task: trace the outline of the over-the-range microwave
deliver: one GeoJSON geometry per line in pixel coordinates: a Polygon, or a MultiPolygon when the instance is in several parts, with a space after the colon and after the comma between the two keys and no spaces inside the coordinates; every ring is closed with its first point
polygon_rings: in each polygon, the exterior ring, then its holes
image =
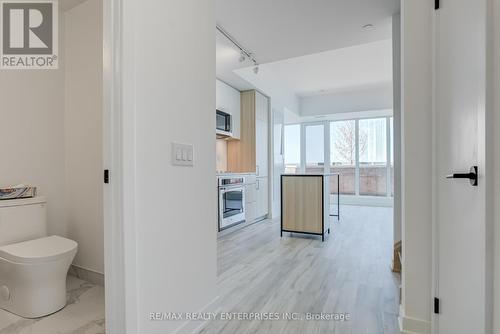
{"type": "Polygon", "coordinates": [[[216,110],[216,130],[217,138],[224,138],[231,137],[233,136],[232,129],[232,116],[229,114],[220,110],[216,110]]]}

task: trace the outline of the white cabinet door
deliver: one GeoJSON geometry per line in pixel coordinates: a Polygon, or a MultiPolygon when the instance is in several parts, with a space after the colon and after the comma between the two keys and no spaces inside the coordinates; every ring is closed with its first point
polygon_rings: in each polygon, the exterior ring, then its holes
{"type": "Polygon", "coordinates": [[[230,87],[229,94],[230,92],[229,101],[232,118],[232,127],[233,137],[236,139],[240,139],[241,135],[241,93],[234,88],[230,87]]]}
{"type": "Polygon", "coordinates": [[[268,176],[268,123],[265,121],[260,119],[256,119],[256,173],[258,177],[263,177],[268,176]]]}
{"type": "Polygon", "coordinates": [[[263,177],[268,176],[268,153],[269,139],[268,135],[269,129],[268,127],[269,123],[269,113],[268,109],[269,107],[269,103],[268,98],[261,94],[256,91],[256,102],[255,100],[256,116],[256,172],[258,177],[263,177]]]}
{"type": "Polygon", "coordinates": [[[268,214],[268,178],[266,177],[258,177],[256,183],[256,214],[257,218],[263,217],[264,216],[268,214]]]}
{"type": "Polygon", "coordinates": [[[255,184],[247,184],[249,185],[245,185],[245,202],[248,203],[256,202],[256,189],[255,184]]]}
{"type": "Polygon", "coordinates": [[[257,217],[256,212],[256,202],[245,203],[245,209],[246,213],[245,215],[245,219],[247,223],[251,223],[254,222],[257,217]]]}

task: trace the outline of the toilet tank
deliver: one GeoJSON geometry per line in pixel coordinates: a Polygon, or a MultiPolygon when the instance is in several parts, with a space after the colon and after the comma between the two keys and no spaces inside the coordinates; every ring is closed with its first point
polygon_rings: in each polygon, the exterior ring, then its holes
{"type": "Polygon", "coordinates": [[[11,244],[43,237],[47,235],[46,204],[45,198],[41,197],[34,197],[36,198],[0,200],[0,246],[11,244]]]}

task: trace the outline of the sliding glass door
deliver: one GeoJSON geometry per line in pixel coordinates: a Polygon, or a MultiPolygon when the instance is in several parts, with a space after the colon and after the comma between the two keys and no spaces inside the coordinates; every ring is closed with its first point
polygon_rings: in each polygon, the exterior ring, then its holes
{"type": "Polygon", "coordinates": [[[305,170],[306,174],[311,174],[324,173],[325,163],[325,147],[324,143],[325,137],[324,128],[325,128],[324,124],[307,124],[304,126],[305,138],[305,170]]]}
{"type": "MultiPolygon", "coordinates": [[[[328,172],[340,174],[340,191],[341,195],[377,198],[389,198],[393,196],[394,159],[393,146],[393,118],[389,115],[377,117],[328,121],[312,123],[285,125],[285,168],[287,173],[305,173],[310,174],[328,172]]],[[[337,178],[331,178],[331,193],[337,193],[337,178]]]]}
{"type": "Polygon", "coordinates": [[[294,174],[300,172],[301,160],[301,124],[294,124],[292,125],[286,125],[284,128],[284,153],[285,173],[289,173],[294,174]]]}
{"type": "Polygon", "coordinates": [[[359,134],[357,138],[359,155],[359,194],[363,196],[387,196],[387,135],[386,131],[387,127],[387,118],[377,118],[375,119],[369,119],[359,120],[359,134]]]}
{"type": "MultiPolygon", "coordinates": [[[[330,122],[330,173],[340,173],[340,193],[344,195],[356,195],[356,163],[357,159],[356,148],[356,122],[353,120],[348,120],[346,121],[340,121],[330,122]]],[[[332,190],[337,191],[337,178],[331,178],[332,182],[331,187],[332,190]]]]}

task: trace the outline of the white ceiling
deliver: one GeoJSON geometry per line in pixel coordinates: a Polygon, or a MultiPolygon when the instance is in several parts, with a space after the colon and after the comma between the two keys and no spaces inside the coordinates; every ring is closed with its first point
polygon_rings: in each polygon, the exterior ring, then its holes
{"type": "Polygon", "coordinates": [[[365,44],[299,57],[273,63],[262,65],[262,70],[270,69],[274,75],[299,97],[307,97],[317,95],[329,94],[347,90],[358,89],[392,82],[392,40],[384,40],[365,44]]]}
{"type": "Polygon", "coordinates": [[[250,51],[255,53],[257,60],[261,63],[267,63],[365,43],[391,38],[391,16],[399,11],[399,0],[216,0],[216,14],[217,22],[246,48],[250,51]],[[361,29],[364,24],[374,24],[376,28],[368,31],[361,29]]]}
{"type": "Polygon", "coordinates": [[[216,31],[217,77],[239,90],[244,90],[256,88],[265,91],[264,87],[280,87],[280,95],[287,96],[293,95],[301,99],[301,109],[306,109],[307,113],[316,113],[322,109],[337,110],[351,110],[345,106],[364,109],[370,104],[392,108],[392,59],[392,14],[399,11],[399,0],[255,0],[251,1],[231,0],[217,0],[217,22],[249,51],[254,53],[257,61],[261,64],[259,74],[252,73],[253,64],[248,60],[239,63],[239,50],[220,33],[216,31]],[[376,27],[370,30],[365,30],[361,27],[369,22],[376,27]]]}

